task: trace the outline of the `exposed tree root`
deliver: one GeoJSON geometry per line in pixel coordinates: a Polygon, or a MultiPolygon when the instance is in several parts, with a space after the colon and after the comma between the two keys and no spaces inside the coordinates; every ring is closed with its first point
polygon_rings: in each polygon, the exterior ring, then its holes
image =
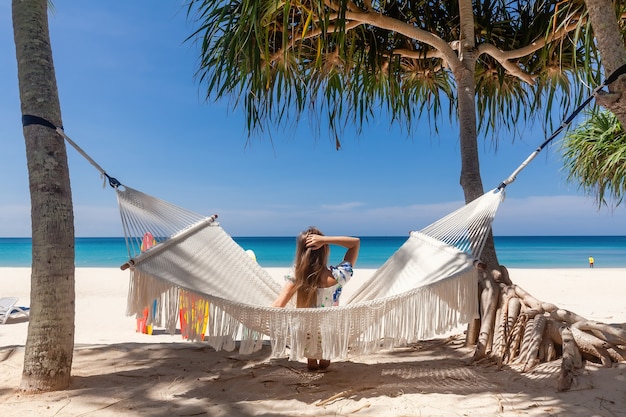
{"type": "Polygon", "coordinates": [[[493,337],[496,315],[498,307],[498,303],[500,288],[498,284],[491,275],[486,272],[482,267],[478,270],[482,278],[479,280],[480,292],[480,315],[481,319],[474,353],[473,362],[487,357],[488,348],[493,337]]]}
{"type": "MultiPolygon", "coordinates": [[[[557,380],[557,388],[560,392],[569,390],[575,381],[576,372],[584,366],[584,359],[599,363],[607,367],[626,359],[626,324],[607,324],[588,320],[573,312],[558,308],[556,305],[538,300],[520,287],[511,282],[507,269],[501,265],[498,270],[488,272],[483,264],[478,264],[481,295],[481,322],[473,325],[479,329],[475,342],[474,362],[488,357],[496,362],[499,368],[506,364],[520,364],[523,372],[531,371],[539,363],[562,358],[561,370],[557,380]]],[[[470,333],[468,329],[468,343],[470,333]]]]}

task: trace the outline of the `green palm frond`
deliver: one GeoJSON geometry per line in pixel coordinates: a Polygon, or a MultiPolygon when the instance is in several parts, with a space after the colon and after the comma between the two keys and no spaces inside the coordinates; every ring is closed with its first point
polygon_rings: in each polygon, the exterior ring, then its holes
{"type": "Polygon", "coordinates": [[[626,133],[613,113],[606,111],[593,111],[588,114],[589,118],[577,128],[567,134],[561,145],[565,168],[568,172],[568,180],[579,183],[582,190],[586,193],[594,196],[599,206],[604,205],[618,206],[623,200],[626,189],[626,133]]]}
{"type": "MultiPolygon", "coordinates": [[[[246,111],[249,132],[287,124],[298,120],[305,111],[310,114],[309,120],[321,120],[320,115],[326,115],[334,135],[342,126],[355,125],[358,130],[384,113],[410,133],[423,119],[419,117],[428,113],[428,119],[437,121],[446,114],[452,122],[457,116],[454,78],[442,58],[432,55],[433,47],[403,34],[371,24],[353,24],[345,18],[347,9],[369,12],[430,33],[452,46],[460,38],[458,1],[434,2],[426,0],[366,2],[362,0],[324,2],[312,0],[190,0],[188,12],[199,28],[188,39],[200,42],[201,62],[197,75],[201,85],[206,86],[207,99],[229,98],[246,111]]],[[[588,26],[583,23],[583,1],[555,2],[519,0],[483,0],[474,2],[476,44],[489,43],[504,51],[515,50],[545,38],[577,19],[582,19],[577,31],[512,62],[534,78],[533,86],[510,74],[492,56],[479,56],[475,74],[479,132],[496,134],[500,129],[515,130],[523,122],[542,115],[548,128],[555,107],[565,114],[587,94],[591,80],[598,78],[597,61],[588,59],[595,50],[588,26]]]]}

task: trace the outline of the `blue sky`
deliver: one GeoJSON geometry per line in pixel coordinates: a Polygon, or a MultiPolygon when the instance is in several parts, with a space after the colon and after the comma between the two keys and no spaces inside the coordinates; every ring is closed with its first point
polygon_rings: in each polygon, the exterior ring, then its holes
{"type": "MultiPolygon", "coordinates": [[[[343,150],[337,151],[324,128],[317,132],[305,118],[299,125],[248,138],[242,113],[227,101],[205,102],[201,84],[193,77],[199,60],[196,45],[183,41],[195,28],[187,20],[182,1],[80,1],[56,0],[49,18],[53,52],[65,131],[107,172],[129,186],[200,213],[219,213],[221,225],[233,236],[292,236],[312,224],[331,234],[372,235],[404,235],[410,230],[418,230],[463,205],[463,194],[459,182],[460,162],[457,127],[442,119],[438,136],[430,129],[428,119],[420,120],[410,138],[383,115],[360,134],[349,130],[342,139],[343,150]]],[[[556,145],[550,147],[539,155],[508,188],[494,225],[495,235],[626,235],[626,208],[598,210],[593,199],[580,193],[576,184],[567,184],[556,145]]],[[[10,1],[0,2],[0,129],[4,149],[0,154],[0,177],[4,180],[0,203],[0,237],[30,236],[30,205],[24,141],[22,131],[10,1]]],[[[122,233],[114,190],[103,185],[98,171],[68,146],[77,236],[118,236],[122,233]]],[[[497,152],[489,140],[480,139],[482,179],[487,192],[509,176],[546,137],[542,129],[529,127],[513,141],[513,134],[502,133],[497,152]]]]}

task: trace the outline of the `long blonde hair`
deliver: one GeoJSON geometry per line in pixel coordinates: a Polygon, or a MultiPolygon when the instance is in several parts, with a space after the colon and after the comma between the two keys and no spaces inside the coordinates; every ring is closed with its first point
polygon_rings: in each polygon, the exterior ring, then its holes
{"type": "Polygon", "coordinates": [[[310,227],[298,235],[296,245],[295,274],[295,280],[297,295],[296,306],[302,308],[315,307],[317,300],[317,292],[320,278],[326,269],[329,255],[329,246],[325,245],[315,250],[306,246],[306,239],[309,234],[324,235],[321,231],[314,227],[310,227]]]}

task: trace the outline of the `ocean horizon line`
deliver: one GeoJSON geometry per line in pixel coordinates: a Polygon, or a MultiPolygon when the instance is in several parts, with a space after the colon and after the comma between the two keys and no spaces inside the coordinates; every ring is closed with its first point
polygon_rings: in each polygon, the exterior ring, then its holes
{"type": "MultiPolygon", "coordinates": [[[[626,267],[626,236],[618,235],[523,235],[519,236],[495,235],[494,239],[498,261],[509,268],[571,268],[588,267],[591,255],[595,260],[594,267],[626,267]]],[[[75,237],[75,266],[80,267],[119,267],[130,259],[125,237],[97,237],[75,237]]],[[[234,236],[233,240],[245,250],[252,250],[261,267],[290,267],[293,263],[295,252],[295,236],[234,236]]],[[[407,241],[408,235],[402,236],[361,236],[361,247],[357,267],[366,268],[379,268],[407,241]]],[[[18,267],[30,266],[32,262],[32,238],[0,238],[0,267],[18,267]]],[[[330,264],[339,264],[343,255],[341,248],[331,248],[330,264]]]]}

